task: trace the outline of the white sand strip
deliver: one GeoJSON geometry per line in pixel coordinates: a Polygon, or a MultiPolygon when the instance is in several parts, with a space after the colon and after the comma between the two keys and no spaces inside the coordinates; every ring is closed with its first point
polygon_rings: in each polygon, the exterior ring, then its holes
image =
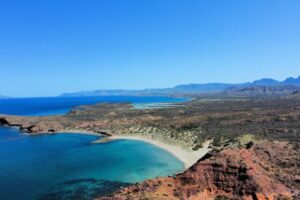
{"type": "Polygon", "coordinates": [[[208,141],[204,143],[202,148],[201,148],[196,151],[189,151],[178,146],[168,144],[155,140],[140,136],[121,136],[115,135],[111,137],[108,137],[113,140],[116,139],[122,139],[139,140],[145,142],[150,143],[154,145],[167,151],[176,157],[184,163],[185,169],[189,168],[205,155],[205,154],[209,152],[210,150],[208,147],[210,142],[208,141]]]}
{"type": "MultiPolygon", "coordinates": [[[[209,147],[210,141],[205,141],[207,142],[203,143],[203,147],[198,149],[197,151],[188,150],[176,145],[167,144],[157,140],[149,138],[145,136],[125,135],[113,135],[115,136],[106,137],[102,137],[98,140],[93,141],[93,143],[100,143],[107,142],[113,140],[125,139],[132,140],[137,140],[149,143],[154,145],[167,151],[182,161],[186,169],[190,167],[194,164],[206,154],[211,150],[207,147],[209,147]]],[[[92,135],[99,136],[103,136],[102,134],[83,130],[78,129],[80,130],[71,130],[59,131],[59,133],[70,133],[92,135]]]]}

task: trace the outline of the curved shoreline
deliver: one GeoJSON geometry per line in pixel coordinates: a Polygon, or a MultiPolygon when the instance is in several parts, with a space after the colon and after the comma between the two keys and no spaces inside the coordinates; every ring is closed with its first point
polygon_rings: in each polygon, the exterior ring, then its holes
{"type": "Polygon", "coordinates": [[[103,143],[115,140],[136,140],[144,142],[149,143],[168,152],[174,156],[181,161],[184,165],[184,170],[189,168],[193,165],[210,151],[209,147],[210,141],[207,141],[203,143],[203,147],[198,149],[197,151],[188,150],[181,147],[177,145],[173,145],[162,142],[149,137],[138,135],[120,135],[106,136],[100,133],[82,130],[66,130],[64,131],[60,131],[59,133],[81,134],[97,136],[101,136],[101,138],[94,141],[92,142],[95,143],[103,143]]]}
{"type": "Polygon", "coordinates": [[[193,165],[206,154],[211,150],[208,147],[210,142],[208,141],[204,143],[202,148],[201,148],[196,151],[190,151],[185,149],[178,146],[167,144],[160,141],[145,137],[141,136],[127,135],[115,135],[108,138],[108,141],[103,141],[103,139],[102,138],[93,142],[94,143],[99,143],[111,141],[116,140],[135,140],[142,141],[148,143],[149,143],[168,152],[174,156],[181,161],[184,165],[184,169],[187,169],[193,165]]]}
{"type": "Polygon", "coordinates": [[[144,135],[107,135],[100,133],[89,131],[82,129],[71,129],[67,130],[63,130],[55,132],[46,132],[35,133],[38,134],[57,134],[61,133],[70,134],[81,134],[86,135],[99,136],[100,138],[93,141],[92,143],[103,143],[115,140],[135,140],[142,141],[148,143],[149,143],[168,152],[174,156],[181,161],[184,165],[184,170],[187,169],[193,165],[210,151],[209,147],[210,141],[207,141],[203,143],[203,147],[198,149],[197,151],[189,150],[185,148],[178,145],[174,145],[159,141],[159,140],[148,137],[144,135]]]}

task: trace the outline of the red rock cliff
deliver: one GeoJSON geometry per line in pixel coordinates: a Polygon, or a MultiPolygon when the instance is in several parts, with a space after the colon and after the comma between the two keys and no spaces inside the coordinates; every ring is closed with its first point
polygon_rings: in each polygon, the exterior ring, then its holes
{"type": "MultiPolygon", "coordinates": [[[[272,152],[272,146],[278,148],[285,148],[286,144],[278,145],[268,142],[254,145],[251,149],[241,148],[243,149],[233,148],[229,148],[219,152],[214,152],[207,155],[186,171],[173,177],[159,178],[145,181],[139,184],[134,185],[124,189],[114,194],[110,197],[102,197],[101,200],[146,199],[168,199],[173,200],[177,199],[202,200],[224,200],[229,199],[262,200],[289,199],[298,192],[297,187],[293,190],[282,183],[275,176],[274,171],[267,169],[270,167],[275,169],[277,165],[269,164],[269,161],[262,152],[269,154],[272,152]]],[[[284,170],[281,174],[284,175],[284,170]]],[[[287,180],[288,182],[294,180],[287,180]]]]}

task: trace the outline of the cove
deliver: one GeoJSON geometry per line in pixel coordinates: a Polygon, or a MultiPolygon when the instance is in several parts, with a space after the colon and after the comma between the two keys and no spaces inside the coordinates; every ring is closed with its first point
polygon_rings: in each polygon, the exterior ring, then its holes
{"type": "Polygon", "coordinates": [[[7,200],[28,199],[89,199],[102,194],[106,194],[112,191],[128,184],[159,176],[165,176],[174,174],[183,170],[184,166],[179,160],[167,152],[153,145],[144,142],[131,140],[118,140],[106,143],[94,144],[91,142],[99,137],[90,135],[59,133],[61,134],[31,136],[21,133],[17,129],[1,127],[0,130],[0,197],[7,200]]]}

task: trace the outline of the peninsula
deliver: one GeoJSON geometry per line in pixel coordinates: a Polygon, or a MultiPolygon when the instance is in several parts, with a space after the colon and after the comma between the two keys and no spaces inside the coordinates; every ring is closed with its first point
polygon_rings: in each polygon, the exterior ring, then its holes
{"type": "Polygon", "coordinates": [[[158,199],[197,199],[202,198],[213,199],[217,198],[258,199],[277,199],[283,197],[290,198],[299,196],[299,137],[300,103],[296,92],[292,95],[278,98],[225,98],[217,97],[213,99],[197,98],[192,101],[180,103],[175,106],[151,109],[135,109],[131,104],[121,103],[112,104],[104,103],[93,105],[76,107],[66,114],[61,116],[29,117],[4,115],[0,115],[0,123],[4,126],[15,126],[32,135],[39,134],[50,134],[64,132],[82,132],[86,134],[100,134],[112,139],[136,139],[150,142],[167,150],[179,158],[185,163],[186,171],[173,177],[154,179],[129,187],[102,199],[139,199],[143,198],[158,199]]]}

